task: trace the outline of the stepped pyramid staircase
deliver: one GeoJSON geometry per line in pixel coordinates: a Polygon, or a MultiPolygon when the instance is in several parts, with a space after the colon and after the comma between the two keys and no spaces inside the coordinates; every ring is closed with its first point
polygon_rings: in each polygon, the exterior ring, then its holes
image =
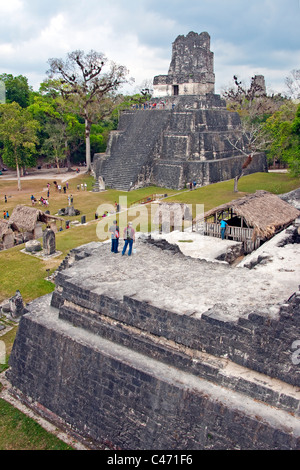
{"type": "Polygon", "coordinates": [[[102,175],[105,179],[106,186],[111,188],[128,191],[137,181],[142,169],[153,160],[155,146],[161,134],[168,124],[170,116],[169,111],[141,110],[123,112],[120,118],[119,127],[118,131],[112,132],[109,141],[107,151],[107,157],[103,165],[102,171],[102,175]]]}

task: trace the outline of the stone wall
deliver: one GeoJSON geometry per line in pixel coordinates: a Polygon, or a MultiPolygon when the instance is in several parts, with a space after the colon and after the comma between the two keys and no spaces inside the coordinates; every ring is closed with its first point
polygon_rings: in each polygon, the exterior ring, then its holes
{"type": "Polygon", "coordinates": [[[93,439],[100,447],[105,443],[113,448],[132,449],[300,449],[299,403],[300,371],[293,347],[300,338],[300,296],[298,291],[282,305],[276,315],[271,316],[262,309],[250,309],[236,320],[231,320],[227,304],[217,305],[198,317],[156,307],[146,300],[138,300],[131,296],[115,297],[103,294],[92,278],[88,281],[80,274],[83,268],[95,273],[93,266],[106,262],[103,257],[104,249],[94,245],[75,250],[73,267],[59,272],[56,278],[56,289],[53,295],[37,299],[28,306],[29,313],[22,317],[11,356],[8,377],[13,391],[38,411],[63,421],[73,430],[82,435],[93,439]]]}
{"type": "Polygon", "coordinates": [[[191,95],[204,95],[207,93],[214,93],[215,80],[214,71],[214,55],[210,50],[210,38],[209,34],[205,32],[198,34],[194,32],[190,32],[186,37],[182,35],[177,37],[172,46],[172,57],[168,73],[168,75],[161,75],[154,77],[153,84],[154,94],[154,98],[178,95],[180,96],[191,95]]]}
{"type": "MultiPolygon", "coordinates": [[[[233,178],[237,175],[235,170],[244,164],[243,149],[236,151],[228,140],[236,142],[241,135],[241,128],[239,114],[226,111],[226,102],[214,93],[215,78],[214,71],[214,55],[210,50],[210,35],[206,32],[199,34],[191,32],[186,36],[178,36],[172,45],[172,57],[168,74],[154,77],[153,84],[153,97],[144,110],[140,107],[134,111],[121,113],[118,130],[111,133],[105,156],[95,158],[94,169],[96,182],[101,175],[105,180],[106,186],[125,191],[149,185],[155,185],[175,189],[182,189],[191,178],[201,185],[233,178]],[[213,165],[195,165],[194,162],[204,162],[214,160],[219,162],[213,165]],[[236,165],[232,157],[240,157],[240,164],[236,165]],[[226,159],[231,159],[232,166],[229,171],[226,159]]],[[[249,172],[266,171],[266,159],[258,165],[249,167],[249,172]]],[[[260,85],[263,77],[256,77],[260,85]]]]}
{"type": "MultiPolygon", "coordinates": [[[[181,97],[174,100],[175,108],[169,109],[128,111],[122,114],[118,131],[111,134],[106,156],[94,160],[94,171],[97,179],[101,174],[105,179],[106,186],[127,191],[136,188],[148,185],[154,185],[181,190],[190,180],[194,180],[200,185],[204,185],[234,178],[239,172],[246,158],[243,154],[233,148],[228,139],[236,141],[240,134],[240,119],[237,113],[233,113],[226,110],[224,101],[215,95],[208,95],[199,99],[192,97],[181,97]]],[[[267,171],[267,162],[264,154],[258,154],[247,170],[247,173],[267,171]]]]}

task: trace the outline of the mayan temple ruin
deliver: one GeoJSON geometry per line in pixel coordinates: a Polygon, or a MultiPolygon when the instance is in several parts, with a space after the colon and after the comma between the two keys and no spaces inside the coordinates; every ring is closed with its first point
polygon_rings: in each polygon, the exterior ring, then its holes
{"type": "MultiPolygon", "coordinates": [[[[127,191],[152,184],[173,189],[181,189],[190,181],[196,181],[199,186],[231,179],[237,175],[245,160],[245,156],[233,148],[228,140],[235,140],[240,134],[240,119],[238,114],[227,111],[225,100],[215,93],[214,56],[210,49],[210,35],[205,32],[199,34],[191,32],[186,36],[178,36],[173,45],[172,59],[169,68],[168,75],[160,75],[153,78],[153,96],[149,104],[141,108],[124,111],[120,116],[118,130],[111,132],[106,153],[94,155],[93,167],[97,185],[100,177],[108,187],[127,191]]],[[[257,154],[247,172],[268,171],[264,154],[257,154]]]]}
{"type": "MultiPolygon", "coordinates": [[[[10,396],[83,443],[90,449],[118,451],[183,451],[183,455],[199,450],[300,450],[300,313],[299,266],[300,208],[292,207],[291,201],[300,202],[299,190],[284,195],[284,200],[263,190],[219,206],[206,213],[205,223],[208,235],[216,230],[218,214],[227,213],[235,223],[230,227],[232,240],[214,238],[197,231],[197,224],[203,224],[203,214],[194,219],[196,230],[182,230],[182,224],[189,218],[187,205],[178,203],[179,217],[175,217],[174,205],[152,203],[151,211],[143,204],[130,207],[130,217],[136,230],[135,249],[130,256],[120,254],[125,241],[120,237],[120,253],[112,253],[109,226],[116,214],[96,220],[95,231],[99,228],[108,236],[107,240],[88,243],[70,251],[55,273],[55,287],[52,293],[35,299],[22,308],[18,328],[5,375],[10,396]],[[162,229],[145,233],[141,228],[143,215],[150,213],[162,229]],[[249,236],[254,245],[244,257],[243,245],[249,236]],[[169,228],[164,225],[163,214],[168,214],[169,228]],[[208,258],[212,245],[215,254],[208,258]],[[255,245],[258,238],[265,243],[255,245]]],[[[214,92],[213,58],[207,33],[191,33],[185,38],[181,36],[175,41],[169,75],[154,78],[155,93],[166,100],[168,108],[127,111],[121,115],[119,131],[113,132],[106,155],[96,158],[101,183],[125,189],[152,182],[178,188],[191,177],[200,178],[203,184],[233,175],[241,163],[242,157],[233,153],[226,143],[227,133],[238,132],[238,114],[227,112],[224,104],[214,92]],[[189,55],[192,47],[196,55],[189,55]]],[[[127,225],[128,212],[123,208],[117,215],[122,235],[127,225]]],[[[257,160],[263,169],[264,157],[258,155],[257,160]]]]}

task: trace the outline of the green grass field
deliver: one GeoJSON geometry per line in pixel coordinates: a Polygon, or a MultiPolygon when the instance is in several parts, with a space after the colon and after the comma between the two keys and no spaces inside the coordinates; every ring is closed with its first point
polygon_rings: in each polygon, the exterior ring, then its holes
{"type": "Polygon", "coordinates": [[[28,417],[5,401],[0,398],[0,450],[72,450],[72,447],[71,447],[60,440],[55,436],[48,432],[32,419],[33,418],[28,417]]]}
{"type": "MultiPolygon", "coordinates": [[[[74,201],[74,207],[80,211],[80,216],[67,218],[71,221],[75,219],[80,221],[81,215],[86,215],[87,225],[73,226],[69,229],[56,233],[56,249],[61,252],[60,256],[47,261],[22,253],[23,245],[17,246],[9,250],[0,252],[0,302],[14,295],[17,289],[21,292],[23,299],[26,303],[38,297],[50,293],[54,290],[54,284],[46,279],[49,271],[54,272],[72,248],[94,241],[98,241],[97,228],[99,221],[95,221],[95,213],[98,209],[100,216],[103,210],[113,211],[115,202],[122,198],[122,209],[145,197],[155,193],[168,194],[168,202],[174,201],[191,204],[194,210],[197,204],[204,204],[205,211],[231,200],[259,190],[266,190],[279,195],[300,187],[300,178],[292,178],[286,173],[258,173],[241,178],[239,182],[239,193],[233,193],[233,181],[219,183],[193,190],[172,191],[164,188],[148,187],[127,193],[111,190],[100,193],[91,193],[93,178],[83,174],[69,181],[69,187],[68,194],[60,193],[53,190],[53,184],[50,193],[50,204],[48,208],[51,214],[56,214],[59,209],[68,206],[67,195],[73,193],[74,201]],[[77,190],[77,185],[86,182],[88,186],[88,191],[77,190]]],[[[46,433],[37,424],[20,413],[4,401],[0,399],[0,449],[43,449],[68,448],[46,433]]],[[[31,194],[38,198],[41,196],[46,197],[47,189],[47,181],[43,180],[22,181],[22,191],[17,191],[17,182],[0,180],[0,211],[6,209],[11,214],[16,205],[21,204],[31,205],[30,198],[31,194]],[[4,194],[8,195],[8,203],[4,203],[4,194]]],[[[16,333],[17,325],[11,324],[12,328],[0,338],[4,342],[8,359],[16,333]]],[[[129,212],[128,219],[137,220],[141,208],[133,207],[129,212]]],[[[149,229],[146,212],[145,219],[139,225],[140,231],[149,229]]],[[[104,226],[116,217],[112,215],[109,219],[103,219],[104,226]]],[[[7,360],[5,364],[0,365],[0,372],[7,367],[7,360]]],[[[0,317],[0,324],[7,321],[0,317]]],[[[65,223],[61,222],[62,227],[65,228],[65,223]]],[[[146,205],[143,210],[147,210],[146,205]]]]}
{"type": "MultiPolygon", "coordinates": [[[[95,221],[95,213],[98,209],[100,215],[103,210],[113,211],[115,202],[119,202],[121,196],[121,209],[129,208],[132,203],[154,193],[168,194],[168,201],[186,202],[194,207],[198,204],[204,204],[205,211],[236,198],[260,189],[266,190],[276,194],[288,192],[299,186],[299,180],[283,173],[259,173],[241,178],[239,185],[239,193],[233,193],[233,181],[222,182],[204,187],[191,191],[187,190],[177,191],[154,187],[148,187],[127,193],[111,190],[99,193],[91,192],[93,178],[85,175],[70,180],[68,194],[61,193],[50,190],[50,204],[49,209],[51,214],[56,214],[59,209],[68,205],[67,196],[73,193],[74,201],[74,207],[80,211],[80,215],[68,218],[70,220],[80,220],[82,215],[86,216],[87,224],[75,226],[56,234],[56,247],[62,254],[58,257],[47,261],[22,253],[24,245],[20,245],[8,250],[0,252],[0,302],[14,295],[16,290],[19,289],[26,303],[53,290],[53,284],[46,280],[48,268],[51,274],[60,264],[71,249],[92,241],[99,241],[97,233],[97,226],[100,221],[95,221]],[[77,191],[77,185],[85,181],[88,185],[88,191],[77,191]]],[[[2,203],[0,209],[9,209],[10,215],[17,204],[25,204],[30,206],[30,195],[34,194],[37,198],[46,193],[46,180],[34,180],[23,182],[21,192],[16,191],[16,182],[6,181],[0,181],[0,197],[3,202],[4,194],[8,194],[8,204],[2,203]]],[[[132,207],[129,212],[128,219],[138,221],[140,208],[132,207]]],[[[101,224],[107,225],[106,231],[114,216],[107,219],[102,219],[101,224]]],[[[138,230],[148,230],[149,226],[146,220],[145,225],[137,226],[138,230]]],[[[58,222],[58,227],[65,229],[65,222],[58,222]]],[[[42,209],[40,205],[35,206],[42,209]]]]}

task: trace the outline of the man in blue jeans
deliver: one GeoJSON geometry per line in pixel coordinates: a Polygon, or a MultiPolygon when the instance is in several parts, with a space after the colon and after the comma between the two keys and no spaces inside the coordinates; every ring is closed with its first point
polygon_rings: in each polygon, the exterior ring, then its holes
{"type": "Polygon", "coordinates": [[[109,229],[110,232],[112,233],[111,238],[111,252],[114,253],[118,253],[119,235],[119,228],[117,224],[117,223],[116,219],[113,223],[113,224],[109,229]]]}
{"type": "Polygon", "coordinates": [[[223,241],[225,237],[225,234],[227,223],[225,220],[221,220],[221,237],[223,241]]]}
{"type": "Polygon", "coordinates": [[[128,257],[129,255],[131,257],[133,244],[135,240],[135,232],[133,228],[132,229],[132,224],[130,221],[127,226],[124,230],[124,237],[125,243],[122,251],[122,255],[124,255],[127,249],[128,245],[129,245],[128,257]]]}

